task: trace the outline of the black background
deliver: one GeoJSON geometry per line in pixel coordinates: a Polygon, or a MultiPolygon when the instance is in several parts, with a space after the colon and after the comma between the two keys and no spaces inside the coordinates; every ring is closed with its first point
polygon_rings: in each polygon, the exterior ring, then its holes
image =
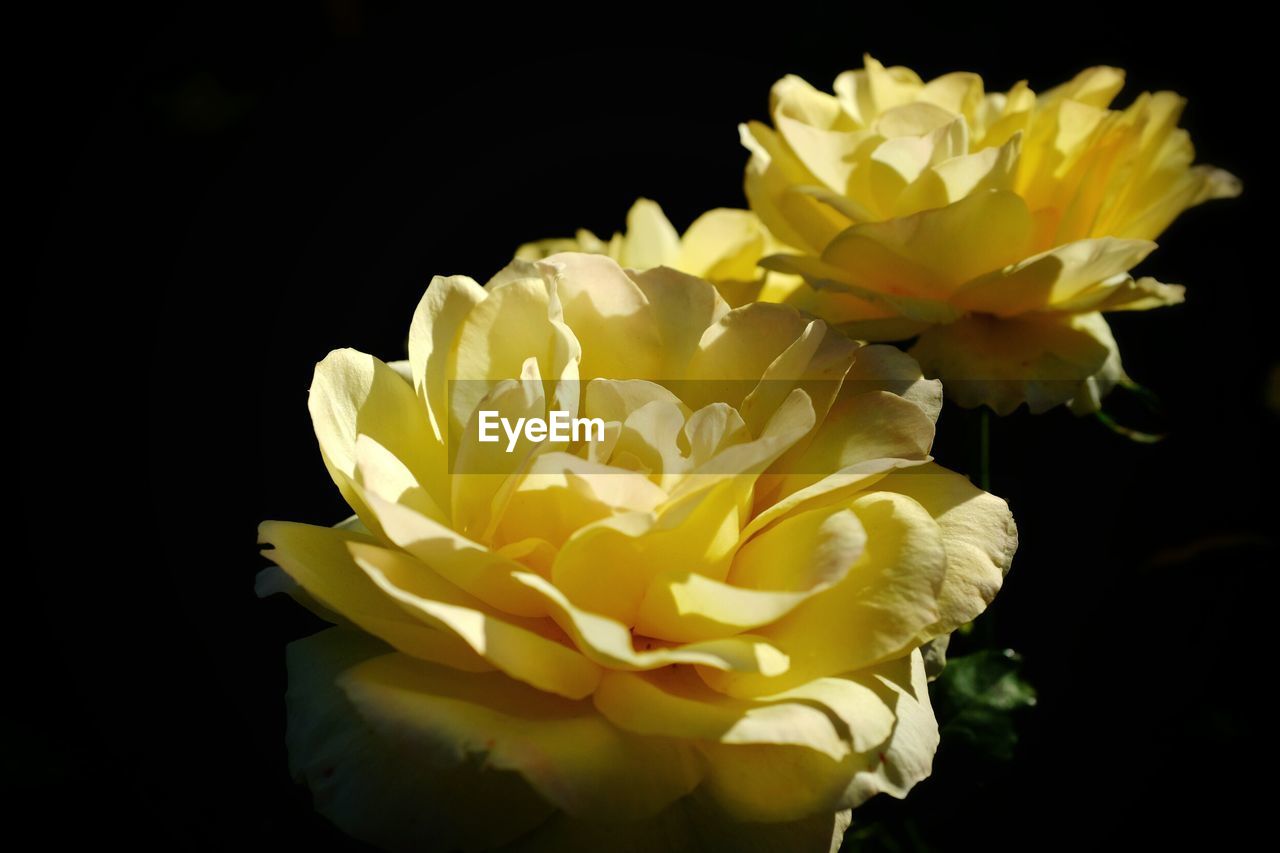
{"type": "MultiPolygon", "coordinates": [[[[601,6],[589,12],[484,6],[433,15],[350,1],[296,5],[183,4],[162,12],[61,10],[17,36],[37,44],[18,88],[35,108],[19,134],[38,150],[10,167],[35,181],[37,193],[19,213],[41,230],[36,270],[8,282],[28,303],[19,355],[18,502],[26,554],[11,561],[5,710],[6,806],[52,841],[123,841],[136,849],[342,848],[287,775],[283,745],[283,644],[318,625],[285,599],[255,600],[255,524],[266,517],[332,523],[345,513],[317,455],[304,402],[313,363],[339,345],[400,358],[411,312],[432,274],[466,273],[484,281],[522,241],[587,228],[611,234],[637,195],[658,199],[679,229],[711,206],[743,206],[737,122],[766,116],[769,84],[788,71],[823,87],[867,52],[927,76],[967,68],[1002,90],[1024,76],[1039,91],[1096,62],[1130,69],[1124,102],[1141,89],[1174,88],[1191,99],[1185,118],[1201,159],[1239,174],[1246,194],[1185,213],[1140,271],[1189,286],[1186,306],[1112,318],[1129,372],[1163,398],[1165,442],[1141,446],[1062,411],[995,422],[993,490],[1011,501],[1023,543],[990,620],[1000,642],[1021,651],[1041,701],[1021,717],[1017,759],[978,770],[942,748],[935,773],[906,804],[874,802],[858,820],[915,821],[901,849],[1035,849],[1058,843],[1241,843],[1266,822],[1274,771],[1272,683],[1276,586],[1274,414],[1265,391],[1277,358],[1272,49],[1261,26],[1223,7],[1161,20],[1073,3],[1007,13],[981,6],[950,19],[913,8],[898,20],[790,3],[717,10],[601,6]]],[[[953,468],[973,472],[973,418],[948,406],[936,453],[953,468]]]]}

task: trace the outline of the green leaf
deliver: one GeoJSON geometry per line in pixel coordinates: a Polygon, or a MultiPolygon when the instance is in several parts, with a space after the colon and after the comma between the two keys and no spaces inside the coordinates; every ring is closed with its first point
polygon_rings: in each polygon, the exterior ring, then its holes
{"type": "Polygon", "coordinates": [[[951,659],[932,686],[931,693],[938,717],[944,745],[967,748],[990,759],[1006,761],[1012,758],[1017,741],[1014,713],[1035,704],[1036,692],[1020,673],[1021,658],[1011,650],[984,650],[961,657],[951,659]]]}

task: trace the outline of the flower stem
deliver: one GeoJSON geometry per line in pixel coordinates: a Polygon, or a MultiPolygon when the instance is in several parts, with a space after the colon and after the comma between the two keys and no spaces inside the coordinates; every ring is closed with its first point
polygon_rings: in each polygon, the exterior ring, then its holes
{"type": "Polygon", "coordinates": [[[979,419],[979,487],[985,491],[990,491],[990,450],[991,410],[983,406],[978,409],[979,419]]]}

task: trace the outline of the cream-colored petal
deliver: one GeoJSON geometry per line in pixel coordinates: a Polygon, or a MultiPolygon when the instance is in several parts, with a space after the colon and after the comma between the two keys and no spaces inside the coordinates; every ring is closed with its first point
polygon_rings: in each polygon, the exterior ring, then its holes
{"type": "Polygon", "coordinates": [[[921,101],[939,106],[953,115],[973,116],[978,109],[984,97],[984,85],[980,75],[969,72],[952,72],[928,81],[921,90],[919,96],[921,101]]]}
{"type": "Polygon", "coordinates": [[[1012,192],[994,190],[981,192],[941,208],[893,220],[854,226],[841,234],[822,252],[823,263],[844,273],[840,280],[886,296],[911,296],[919,298],[945,298],[964,282],[1027,257],[1033,222],[1024,201],[1012,192]]]}
{"type": "MultiPolygon", "coordinates": [[[[828,323],[852,339],[874,341],[897,341],[913,337],[928,324],[902,318],[894,307],[856,296],[845,287],[837,289],[825,284],[821,289],[815,287],[798,274],[785,273],[770,269],[768,282],[778,279],[798,282],[784,291],[762,293],[758,301],[775,301],[790,305],[805,314],[824,318],[828,323]]],[[[784,255],[773,255],[761,260],[762,265],[773,266],[792,264],[795,259],[784,255]]],[[[836,281],[831,273],[820,267],[816,272],[816,278],[836,281]]]]}
{"type": "Polygon", "coordinates": [[[868,391],[839,399],[802,451],[787,459],[785,467],[780,466],[775,476],[762,486],[756,501],[766,499],[772,503],[821,481],[831,472],[879,459],[926,459],[933,441],[934,425],[929,416],[914,403],[888,391],[868,391]]]}
{"type": "Polygon", "coordinates": [[[742,475],[760,475],[782,464],[782,460],[799,447],[804,438],[812,433],[816,419],[812,403],[803,389],[795,387],[772,415],[758,438],[731,445],[717,453],[682,480],[671,491],[674,504],[710,488],[723,485],[729,486],[741,501],[747,501],[755,478],[742,475]]]}
{"type": "Polygon", "coordinates": [[[890,138],[911,137],[916,138],[923,137],[935,131],[952,125],[958,118],[954,112],[934,104],[923,101],[913,101],[887,110],[881,113],[874,123],[874,127],[883,137],[890,138]]]}
{"type": "Polygon", "coordinates": [[[623,423],[636,411],[653,403],[659,403],[674,407],[681,413],[682,420],[692,413],[669,388],[656,382],[635,379],[619,380],[596,378],[587,383],[584,399],[584,414],[591,417],[597,417],[609,422],[623,423]]]}
{"type": "Polygon", "coordinates": [[[745,191],[751,208],[770,232],[785,244],[818,254],[831,238],[851,224],[849,217],[804,190],[822,188],[822,181],[810,172],[790,150],[785,141],[771,129],[756,121],[739,126],[741,142],[751,153],[745,180],[745,191]]]}
{"type": "Polygon", "coordinates": [[[516,772],[548,802],[569,814],[605,820],[638,819],[651,816],[696,787],[701,774],[686,745],[666,739],[640,737],[625,733],[606,721],[589,702],[574,702],[529,688],[500,674],[466,674],[417,662],[395,653],[368,660],[342,672],[337,683],[362,719],[378,738],[440,755],[439,763],[480,762],[485,767],[516,772]]]}
{"type": "Polygon", "coordinates": [[[844,379],[855,359],[859,344],[832,330],[824,323],[816,320],[809,323],[799,337],[764,370],[757,385],[742,402],[740,413],[752,434],[761,435],[765,426],[795,389],[802,389],[813,405],[815,420],[823,421],[840,390],[844,379]]]}
{"type": "Polygon", "coordinates": [[[540,690],[573,699],[580,699],[592,694],[599,682],[602,669],[555,636],[558,632],[548,620],[545,625],[500,614],[464,592],[406,553],[355,542],[348,547],[355,562],[383,593],[407,612],[434,627],[453,633],[477,654],[508,675],[540,690]]]}
{"type": "Polygon", "coordinates": [[[410,327],[408,347],[414,388],[426,406],[436,440],[443,447],[448,447],[447,432],[447,368],[449,356],[463,322],[474,307],[485,299],[487,293],[472,279],[465,276],[437,276],[432,280],[415,311],[410,327]]]}
{"type": "Polygon", "coordinates": [[[670,480],[682,473],[687,466],[679,441],[685,425],[687,408],[680,401],[654,400],[627,414],[614,449],[614,454],[626,454],[637,460],[646,469],[660,475],[659,483],[665,488],[670,480]]]}
{"type": "Polygon", "coordinates": [[[941,379],[946,395],[965,408],[985,405],[1004,416],[1025,402],[1034,414],[1069,400],[1081,391],[1086,381],[1103,368],[1114,345],[1099,314],[1065,315],[1033,314],[1007,319],[974,314],[949,325],[933,327],[922,334],[909,353],[919,361],[926,374],[941,379]]]}
{"type": "Polygon", "coordinates": [[[939,619],[920,636],[923,641],[942,636],[974,619],[992,602],[1010,567],[1018,543],[1017,528],[1006,502],[975,487],[962,476],[931,463],[923,466],[891,474],[877,483],[877,489],[905,494],[920,504],[940,525],[947,557],[946,571],[938,597],[939,619]]]}
{"type": "MultiPolygon", "coordinates": [[[[539,263],[539,268],[554,280],[565,322],[581,345],[580,378],[585,382],[597,377],[621,380],[634,378],[661,379],[662,337],[653,309],[643,291],[612,259],[599,255],[565,254],[553,256],[539,263]]],[[[630,264],[643,268],[656,264],[630,264]]]]}
{"type": "Polygon", "coordinates": [[[768,823],[799,820],[815,814],[833,813],[844,807],[842,803],[851,773],[850,759],[836,760],[810,749],[795,746],[762,744],[723,744],[701,741],[697,746],[706,763],[704,790],[723,810],[737,819],[768,823]]]}
{"type": "Polygon", "coordinates": [[[750,489],[750,479],[725,473],[719,482],[667,503],[656,513],[621,513],[579,529],[561,546],[551,573],[556,586],[578,606],[630,626],[634,625],[642,600],[654,578],[663,571],[678,565],[716,577],[723,577],[737,543],[743,519],[742,492],[750,489]]]}
{"type": "Polygon", "coordinates": [[[346,670],[387,653],[388,647],[360,632],[334,628],[293,643],[288,647],[287,738],[290,771],[309,789],[315,808],[343,831],[359,840],[393,851],[490,848],[510,843],[545,823],[555,808],[535,792],[519,774],[471,760],[446,737],[392,733],[372,728],[336,683],[346,670]],[[500,810],[504,820],[495,821],[492,815],[500,810]]]}
{"type": "Polygon", "coordinates": [[[728,404],[719,402],[707,405],[691,414],[686,421],[683,431],[684,440],[689,448],[688,460],[691,467],[696,468],[702,467],[720,452],[730,447],[750,440],[751,436],[739,412],[728,404]]]}
{"type": "MultiPolygon", "coordinates": [[[[451,526],[462,534],[476,540],[488,541],[502,514],[502,502],[517,482],[515,475],[525,470],[533,457],[540,453],[560,448],[558,444],[533,442],[524,430],[520,430],[513,446],[502,421],[516,426],[526,419],[546,417],[550,408],[545,398],[545,387],[535,357],[530,357],[525,362],[518,380],[504,380],[495,384],[477,403],[457,437],[457,447],[449,478],[452,512],[451,526]],[[480,420],[486,412],[495,413],[486,418],[489,428],[487,438],[497,440],[482,440],[480,420]]],[[[455,383],[455,396],[458,388],[465,383],[455,383]]]]}
{"type": "Polygon", "coordinates": [[[839,582],[859,558],[867,535],[852,512],[835,508],[794,515],[751,539],[736,554],[726,583],[687,570],[675,569],[660,574],[650,585],[637,616],[636,630],[643,634],[672,641],[686,642],[727,636],[773,623],[813,596],[839,582]]]}
{"type": "Polygon", "coordinates": [[[937,727],[932,718],[918,653],[838,678],[820,679],[789,692],[769,697],[767,701],[790,699],[817,703],[848,727],[855,750],[837,761],[788,745],[735,746],[705,743],[700,749],[707,760],[706,790],[727,809],[754,820],[778,820],[806,813],[821,813],[858,804],[882,789],[898,797],[928,772],[937,743],[937,727]],[[917,687],[915,677],[917,667],[921,676],[917,687]]]}
{"type": "Polygon", "coordinates": [[[954,302],[966,310],[1010,317],[1032,311],[1060,309],[1100,283],[1125,273],[1144,259],[1156,247],[1152,242],[1107,238],[1080,240],[1055,248],[969,282],[954,297],[954,302]]]}
{"type": "Polygon", "coordinates": [[[544,597],[553,616],[584,654],[609,669],[630,671],[651,670],[676,664],[696,665],[710,669],[777,675],[786,670],[788,659],[768,642],[747,634],[721,639],[681,645],[658,645],[637,649],[630,630],[620,622],[580,608],[570,601],[555,585],[536,575],[519,573],[517,579],[544,597]]]}
{"type": "Polygon", "coordinates": [[[799,77],[788,75],[775,84],[772,91],[774,123],[790,150],[806,168],[828,188],[838,193],[845,192],[854,166],[855,154],[871,133],[855,129],[833,96],[819,92],[799,77]]]}
{"type": "Polygon", "coordinates": [[[560,452],[549,452],[537,456],[511,492],[496,532],[496,541],[515,542],[530,539],[543,540],[553,547],[552,558],[565,541],[580,529],[619,512],[650,513],[667,500],[667,494],[643,474],[560,452]]]}
{"type": "Polygon", "coordinates": [[[736,554],[728,581],[743,589],[789,591],[809,593],[817,588],[825,588],[841,580],[861,555],[866,544],[867,533],[854,513],[846,509],[829,507],[794,514],[769,527],[745,542],[736,554]]]}
{"type": "Polygon", "coordinates": [[[704,676],[713,687],[736,697],[772,694],[821,677],[841,674],[902,656],[918,644],[918,636],[940,618],[938,598],[946,573],[945,540],[940,526],[919,503],[899,493],[876,491],[853,499],[849,505],[869,535],[859,560],[835,586],[813,597],[759,632],[789,656],[792,663],[784,674],[771,678],[753,674],[705,671],[704,676]]]}
{"type": "Polygon", "coordinates": [[[757,486],[756,507],[773,505],[792,494],[816,485],[833,473],[879,458],[926,459],[932,443],[941,390],[938,383],[919,380],[920,369],[913,359],[890,347],[866,347],[856,353],[854,363],[840,387],[839,394],[823,421],[804,443],[785,456],[757,486]]]}
{"type": "MultiPolygon", "coordinates": [[[[308,406],[326,467],[351,507],[370,525],[369,512],[362,504],[352,484],[357,464],[356,450],[357,436],[363,434],[374,440],[409,471],[418,483],[428,482],[437,468],[439,451],[424,408],[408,383],[378,358],[349,349],[334,350],[317,365],[308,400],[308,406]]],[[[442,517],[438,501],[431,497],[429,510],[434,517],[442,517]]]]}
{"type": "Polygon", "coordinates": [[[794,309],[779,305],[755,303],[727,312],[703,333],[696,350],[692,353],[684,376],[686,380],[674,390],[695,410],[713,402],[725,402],[737,408],[754,388],[769,366],[803,334],[808,324],[794,309]]]}
{"type": "Polygon", "coordinates": [[[259,528],[259,542],[274,546],[263,554],[275,563],[313,599],[324,608],[348,619],[355,625],[414,657],[472,671],[484,671],[492,667],[453,635],[423,624],[409,616],[382,593],[355,564],[348,549],[351,544],[373,544],[370,537],[349,531],[284,522],[264,522],[259,528]]]}
{"type": "Polygon", "coordinates": [[[630,732],[689,740],[701,740],[727,744],[783,744],[804,747],[838,761],[851,752],[851,747],[823,708],[795,697],[771,701],[739,700],[714,692],[689,668],[670,667],[645,673],[608,672],[593,697],[594,706],[611,722],[630,732]]]}
{"type": "MultiPolygon", "coordinates": [[[[762,265],[769,269],[802,276],[811,287],[820,293],[856,301],[847,307],[865,305],[843,319],[847,322],[864,320],[873,322],[889,320],[895,330],[905,324],[910,328],[926,327],[931,324],[949,322],[961,316],[961,311],[946,300],[946,295],[928,296],[911,295],[922,286],[937,290],[947,285],[923,267],[894,255],[876,244],[862,240],[855,248],[858,268],[877,268],[879,278],[871,287],[856,280],[861,274],[811,256],[775,255],[762,259],[762,265]],[[912,283],[903,288],[894,283],[892,291],[883,290],[884,282],[891,280],[912,283]]],[[[890,340],[913,334],[909,331],[901,334],[891,332],[886,339],[890,340]]]]}
{"type": "Polygon", "coordinates": [[[1069,81],[1047,91],[1040,96],[1040,103],[1047,106],[1068,99],[1081,102],[1099,108],[1106,108],[1124,86],[1125,74],[1123,69],[1106,66],[1094,66],[1080,72],[1069,81]]]}
{"type": "Polygon", "coordinates": [[[676,380],[684,378],[687,366],[707,329],[713,326],[730,310],[712,285],[701,279],[668,268],[658,268],[651,270],[629,274],[649,302],[661,339],[661,363],[656,377],[665,380],[676,380]]]}
{"type": "Polygon", "coordinates": [[[387,362],[387,366],[408,383],[413,384],[414,380],[411,362],[407,359],[387,362]]]}
{"type": "Polygon", "coordinates": [[[881,672],[895,672],[900,668],[896,662],[835,676],[819,678],[780,693],[759,697],[755,701],[777,702],[782,701],[798,701],[815,703],[824,708],[841,725],[844,736],[856,753],[867,753],[889,739],[895,724],[893,706],[882,684],[881,672]]]}
{"type": "Polygon", "coordinates": [[[1086,329],[1103,346],[1107,348],[1107,356],[1101,368],[1088,377],[1068,403],[1069,408],[1076,415],[1090,414],[1099,410],[1102,404],[1102,400],[1115,386],[1128,379],[1122,364],[1118,347],[1111,333],[1110,328],[1100,313],[1080,315],[1075,321],[1081,328],[1086,329]]]}
{"type": "Polygon", "coordinates": [[[748,281],[758,278],[761,274],[757,266],[759,259],[765,254],[766,235],[758,217],[751,211],[720,208],[705,212],[694,221],[682,236],[679,254],[671,267],[713,281],[748,281]]]}
{"type": "Polygon", "coordinates": [[[866,749],[835,762],[810,750],[780,745],[735,746],[703,743],[699,748],[708,761],[704,788],[727,810],[753,820],[784,820],[794,816],[856,806],[880,791],[900,798],[929,773],[938,742],[938,729],[929,704],[922,659],[918,650],[906,656],[846,677],[846,685],[856,685],[857,694],[830,689],[835,679],[822,679],[825,690],[809,685],[795,692],[813,691],[817,701],[831,709],[843,707],[842,720],[877,721],[867,731],[871,735],[860,742],[866,749]],[[839,695],[845,704],[832,698],[839,695]]]}
{"type": "Polygon", "coordinates": [[[255,577],[254,586],[255,595],[260,598],[265,598],[278,593],[283,593],[324,621],[336,625],[349,625],[349,620],[322,604],[278,565],[273,565],[261,570],[255,577]]]}
{"type": "Polygon", "coordinates": [[[886,743],[864,757],[864,769],[859,770],[846,790],[842,805],[856,807],[878,793],[885,793],[897,798],[904,798],[914,785],[930,775],[934,756],[940,740],[938,726],[929,699],[927,679],[921,654],[917,649],[910,656],[909,680],[890,677],[886,670],[876,677],[894,694],[894,713],[896,721],[892,735],[886,743]]]}
{"type": "Polygon", "coordinates": [[[1056,304],[1053,309],[1062,312],[1078,313],[1085,312],[1136,311],[1179,304],[1185,300],[1185,288],[1180,285],[1164,284],[1151,277],[1144,277],[1136,280],[1126,274],[1101,282],[1070,300],[1056,304]]]}
{"type": "Polygon", "coordinates": [[[363,489],[373,491],[387,499],[404,505],[430,518],[440,519],[444,517],[438,505],[403,462],[374,439],[364,433],[356,437],[356,469],[354,473],[354,483],[363,489]]]}
{"type": "MultiPolygon", "coordinates": [[[[554,282],[545,280],[538,265],[515,262],[499,273],[486,287],[487,298],[475,306],[463,320],[447,362],[446,373],[449,380],[449,438],[451,451],[455,452],[467,424],[480,402],[498,382],[520,378],[529,359],[536,360],[538,376],[549,382],[577,379],[582,347],[562,319],[562,313],[554,282]]],[[[574,403],[560,407],[577,411],[574,403]]]]}
{"type": "Polygon", "coordinates": [[[942,406],[943,390],[940,381],[925,379],[918,363],[911,357],[896,347],[877,345],[863,346],[857,351],[854,363],[846,375],[842,388],[843,393],[851,394],[880,390],[888,391],[917,405],[931,421],[936,422],[942,406]]]}
{"type": "Polygon", "coordinates": [[[543,600],[514,578],[515,574],[526,570],[525,566],[470,539],[404,506],[387,501],[372,493],[364,493],[364,497],[375,514],[388,540],[403,549],[469,594],[503,612],[519,616],[537,617],[548,614],[543,600]]]}
{"type": "Polygon", "coordinates": [[[672,266],[680,252],[680,237],[657,203],[641,197],[627,213],[627,231],[619,263],[624,266],[640,270],[661,266],[672,266]]]}
{"type": "Polygon", "coordinates": [[[991,190],[1012,190],[1022,137],[1016,135],[1001,146],[955,156],[930,166],[899,196],[892,211],[895,216],[910,215],[927,209],[945,206],[968,196],[991,190]]]}
{"type": "Polygon", "coordinates": [[[585,252],[599,254],[608,254],[609,246],[588,230],[580,229],[574,238],[552,238],[534,241],[520,245],[513,256],[517,261],[536,262],[553,255],[568,252],[585,252]]]}
{"type": "Polygon", "coordinates": [[[888,472],[896,469],[924,464],[924,460],[877,458],[856,463],[827,475],[815,482],[779,497],[772,491],[765,501],[757,501],[756,512],[741,533],[744,539],[764,529],[769,525],[793,513],[841,503],[868,489],[888,472]]]}
{"type": "Polygon", "coordinates": [[[924,86],[919,76],[912,70],[901,66],[886,67],[869,55],[863,54],[864,66],[862,70],[847,71],[838,76],[834,84],[834,90],[840,98],[842,106],[860,123],[869,124],[882,113],[896,106],[910,102],[919,97],[924,86]]]}

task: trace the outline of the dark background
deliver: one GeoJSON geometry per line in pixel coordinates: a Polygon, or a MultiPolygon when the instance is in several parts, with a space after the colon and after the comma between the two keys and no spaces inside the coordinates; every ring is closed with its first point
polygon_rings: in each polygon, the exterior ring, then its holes
{"type": "MultiPolygon", "coordinates": [[[[314,814],[287,774],[283,744],[283,644],[318,625],[285,599],[255,600],[255,524],[266,517],[331,523],[346,514],[316,452],[304,401],[313,363],[340,345],[400,358],[412,310],[432,274],[466,273],[484,281],[521,242],[586,226],[607,237],[638,195],[658,199],[679,229],[711,206],[743,206],[737,121],[765,117],[769,84],[789,71],[823,87],[867,52],[927,76],[967,68],[1002,90],[1024,76],[1040,91],[1097,62],[1129,68],[1125,103],[1140,89],[1174,88],[1191,99],[1185,118],[1202,160],[1238,173],[1246,195],[1189,211],[1140,271],[1189,286],[1186,306],[1112,318],[1129,372],[1163,398],[1162,415],[1117,407],[1121,416],[1170,433],[1163,443],[1140,446],[1063,411],[995,421],[993,489],[1012,503],[1023,542],[986,630],[1021,653],[1040,703],[1017,718],[1020,741],[1012,762],[982,762],[943,746],[934,773],[906,803],[876,802],[854,815],[906,849],[1036,849],[1056,843],[1241,844],[1267,822],[1274,771],[1272,681],[1276,587],[1275,410],[1265,402],[1276,360],[1271,46],[1260,24],[1217,4],[1182,21],[1065,4],[1008,14],[981,6],[951,20],[915,8],[898,20],[789,3],[704,14],[692,7],[475,8],[412,14],[373,3],[288,4],[181,4],[161,12],[62,9],[13,36],[37,47],[14,88],[35,109],[12,135],[35,148],[9,164],[37,190],[16,212],[38,229],[35,272],[13,274],[8,293],[23,295],[18,456],[25,554],[11,561],[4,725],[6,808],[51,842],[124,842],[134,849],[341,849],[346,841],[314,814]]],[[[951,467],[973,473],[974,418],[947,407],[936,452],[951,467]]]]}

